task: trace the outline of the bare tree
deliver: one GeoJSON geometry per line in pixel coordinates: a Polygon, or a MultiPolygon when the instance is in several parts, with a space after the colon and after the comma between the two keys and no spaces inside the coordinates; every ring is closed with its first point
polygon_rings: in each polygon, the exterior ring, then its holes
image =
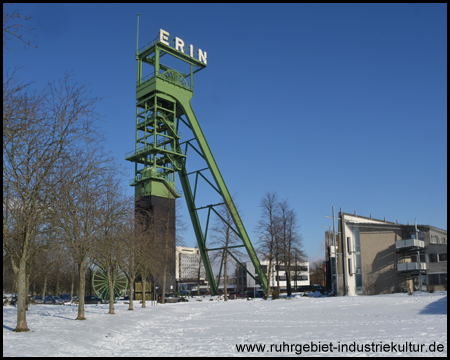
{"type": "Polygon", "coordinates": [[[181,234],[179,228],[177,232],[177,227],[183,227],[181,219],[176,217],[177,211],[176,212],[177,203],[175,198],[173,201],[166,201],[156,209],[154,209],[154,214],[157,220],[154,224],[158,226],[156,231],[159,257],[160,265],[159,267],[162,271],[161,275],[162,295],[161,303],[164,304],[165,300],[167,277],[175,278],[175,266],[171,266],[175,264],[176,248],[178,242],[177,235],[181,234]]]}
{"type": "Polygon", "coordinates": [[[311,263],[310,268],[310,279],[312,284],[324,285],[323,284],[324,279],[323,264],[324,260],[322,258],[311,263]]]}
{"type": "MultiPolygon", "coordinates": [[[[223,248],[223,250],[213,254],[213,261],[217,262],[220,258],[224,271],[224,300],[227,301],[228,271],[228,266],[234,263],[234,259],[229,254],[229,247],[241,243],[241,241],[237,232],[232,226],[234,222],[230,212],[226,204],[221,204],[217,210],[218,216],[215,217],[214,224],[212,228],[212,238],[211,245],[219,246],[223,248]]],[[[233,249],[234,256],[238,259],[242,257],[242,253],[233,249]]],[[[220,277],[218,281],[220,285],[220,277]]],[[[234,203],[236,203],[233,198],[234,203]]]]}
{"type": "Polygon", "coordinates": [[[199,293],[200,285],[200,280],[203,276],[203,279],[206,275],[204,269],[204,267],[202,267],[203,263],[201,255],[199,251],[200,250],[196,250],[199,252],[195,254],[198,255],[197,262],[197,293],[199,296],[200,292],[199,293]]]}
{"type": "Polygon", "coordinates": [[[295,254],[294,249],[300,249],[302,242],[302,236],[298,232],[298,226],[296,212],[290,208],[288,201],[285,200],[279,203],[279,208],[278,223],[279,229],[278,233],[282,250],[282,254],[287,284],[287,293],[289,297],[292,293],[291,284],[291,265],[295,254]]]}
{"type": "Polygon", "coordinates": [[[89,153],[84,154],[80,151],[77,155],[76,161],[66,165],[69,171],[61,181],[60,186],[55,195],[56,200],[54,207],[55,224],[59,227],[60,238],[63,244],[67,249],[78,268],[80,281],[79,286],[79,300],[77,320],[85,320],[84,310],[85,282],[85,274],[89,264],[92,263],[96,247],[103,228],[101,202],[105,190],[103,186],[105,182],[103,175],[107,173],[107,168],[114,165],[100,154],[89,153]]]}
{"type": "Polygon", "coordinates": [[[278,198],[276,192],[267,192],[260,202],[261,213],[257,228],[257,232],[259,236],[259,244],[258,251],[262,254],[263,258],[269,262],[267,270],[268,288],[268,296],[270,296],[272,291],[270,286],[272,267],[277,251],[277,233],[278,229],[277,224],[277,216],[279,208],[278,198]]]}
{"type": "Polygon", "coordinates": [[[26,320],[26,265],[35,242],[39,240],[37,235],[41,229],[43,218],[53,206],[53,194],[61,179],[60,173],[63,169],[58,167],[58,163],[63,157],[73,153],[80,140],[91,136],[90,126],[93,120],[93,106],[97,101],[82,87],[70,84],[70,75],[66,75],[59,83],[50,84],[41,94],[29,91],[29,84],[19,84],[14,77],[6,76],[3,85],[3,215],[3,249],[11,257],[11,263],[17,278],[18,298],[16,331],[29,331],[26,320]]]}
{"type": "Polygon", "coordinates": [[[12,10],[7,8],[13,4],[3,4],[3,47],[7,49],[12,50],[12,49],[8,47],[8,42],[14,38],[18,39],[22,44],[25,49],[28,47],[35,48],[37,47],[32,46],[30,41],[23,38],[25,34],[36,36],[33,32],[36,28],[31,28],[19,22],[23,21],[27,21],[33,18],[32,16],[24,16],[20,14],[18,10],[12,10]]]}
{"type": "Polygon", "coordinates": [[[155,275],[158,271],[157,263],[159,254],[157,250],[155,223],[155,215],[152,208],[140,201],[143,199],[136,199],[135,222],[136,238],[136,242],[133,246],[136,251],[136,255],[135,259],[136,263],[136,270],[140,276],[142,281],[142,307],[146,308],[146,294],[147,280],[152,274],[155,275]]]}
{"type": "Polygon", "coordinates": [[[121,232],[127,217],[130,213],[129,208],[133,203],[125,196],[118,180],[111,177],[104,180],[105,189],[99,205],[99,224],[102,229],[98,234],[98,238],[96,242],[95,257],[95,262],[107,275],[109,290],[109,314],[114,314],[114,305],[116,280],[116,276],[119,272],[120,268],[120,264],[124,255],[125,248],[121,232]]]}
{"type": "MultiPolygon", "coordinates": [[[[120,267],[128,279],[129,305],[128,310],[134,310],[133,305],[133,297],[134,283],[139,271],[142,258],[139,253],[141,237],[142,235],[134,214],[134,209],[129,208],[129,212],[124,221],[121,231],[121,238],[123,249],[123,253],[120,265],[120,267]]],[[[134,200],[130,199],[129,202],[132,204],[134,200]]]]}

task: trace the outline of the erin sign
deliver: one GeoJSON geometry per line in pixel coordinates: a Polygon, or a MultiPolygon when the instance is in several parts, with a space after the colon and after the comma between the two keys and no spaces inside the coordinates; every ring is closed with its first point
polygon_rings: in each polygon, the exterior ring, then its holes
{"type": "MultiPolygon", "coordinates": [[[[159,37],[159,41],[164,44],[168,46],[169,46],[169,32],[165,31],[162,29],[160,29],[159,37]]],[[[184,46],[185,48],[185,44],[183,40],[177,37],[175,37],[175,50],[181,51],[181,52],[185,53],[184,46]]],[[[200,49],[198,49],[197,58],[200,62],[203,62],[206,66],[207,64],[207,55],[206,51],[204,52],[200,49]]],[[[194,49],[193,45],[189,45],[189,53],[190,57],[194,58],[194,49]]]]}

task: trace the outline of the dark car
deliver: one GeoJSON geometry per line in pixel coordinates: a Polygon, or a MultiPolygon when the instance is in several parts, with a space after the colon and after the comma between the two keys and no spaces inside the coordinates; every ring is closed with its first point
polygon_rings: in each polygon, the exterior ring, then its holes
{"type": "Polygon", "coordinates": [[[32,300],[35,304],[43,304],[44,302],[44,301],[42,297],[42,296],[39,295],[35,295],[32,300]]]}
{"type": "Polygon", "coordinates": [[[263,298],[264,294],[264,292],[260,290],[256,291],[248,291],[246,294],[248,298],[263,298]]]}
{"type": "Polygon", "coordinates": [[[43,301],[45,305],[46,304],[61,305],[65,304],[64,303],[64,301],[57,296],[46,296],[43,301]]]}
{"type": "Polygon", "coordinates": [[[314,291],[315,289],[316,288],[312,285],[306,285],[304,286],[300,286],[295,289],[295,291],[302,292],[314,291]]]}
{"type": "MultiPolygon", "coordinates": [[[[165,303],[174,303],[183,302],[187,302],[188,300],[183,297],[180,297],[175,294],[165,294],[165,303]]],[[[161,303],[162,299],[162,294],[159,294],[158,297],[158,302],[161,303]]]]}
{"type": "Polygon", "coordinates": [[[59,297],[62,299],[64,303],[70,303],[71,301],[71,295],[69,294],[61,294],[59,297]]]}
{"type": "Polygon", "coordinates": [[[86,295],[85,298],[85,304],[98,304],[96,305],[103,304],[107,304],[108,302],[97,296],[93,295],[86,295]]]}
{"type": "Polygon", "coordinates": [[[228,295],[228,299],[232,300],[233,299],[246,299],[247,297],[247,295],[245,293],[241,292],[230,292],[228,295]]]}

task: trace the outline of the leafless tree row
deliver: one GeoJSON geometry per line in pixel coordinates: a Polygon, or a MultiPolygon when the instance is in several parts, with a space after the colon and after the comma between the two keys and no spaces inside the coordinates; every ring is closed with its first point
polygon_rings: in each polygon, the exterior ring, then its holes
{"type": "MultiPolygon", "coordinates": [[[[4,74],[3,84],[3,279],[12,280],[10,287],[18,292],[16,331],[28,331],[26,319],[27,301],[30,285],[43,284],[41,289],[42,295],[67,289],[67,273],[71,274],[71,294],[77,277],[79,302],[77,319],[85,320],[84,301],[86,273],[92,274],[92,270],[99,266],[107,274],[110,297],[110,314],[114,313],[114,285],[117,272],[122,270],[128,278],[131,291],[135,278],[140,275],[144,282],[150,277],[164,281],[168,273],[167,263],[175,254],[175,219],[167,216],[167,209],[149,209],[146,213],[134,211],[134,198],[125,196],[121,183],[119,165],[104,151],[105,140],[98,128],[98,118],[94,107],[99,100],[85,88],[73,82],[73,76],[66,74],[60,81],[51,83],[40,93],[31,88],[32,83],[20,81],[16,72],[4,74]]],[[[3,5],[3,48],[11,50],[10,40],[18,40],[26,47],[33,47],[24,35],[34,35],[33,30],[24,24],[32,16],[22,16],[19,12],[3,5]]],[[[133,310],[133,302],[131,298],[129,310],[133,310]]]]}
{"type": "MultiPolygon", "coordinates": [[[[52,269],[61,269],[67,262],[60,254],[65,254],[77,268],[80,281],[78,294],[79,298],[78,319],[84,319],[85,272],[91,263],[101,267],[108,273],[110,288],[114,288],[114,273],[123,268],[132,284],[137,273],[141,272],[144,282],[151,273],[164,279],[167,274],[167,262],[173,249],[169,227],[174,226],[175,220],[162,213],[146,214],[147,218],[158,218],[158,221],[145,221],[150,225],[145,228],[139,227],[134,218],[134,199],[125,196],[119,180],[120,169],[104,150],[104,139],[96,127],[97,117],[93,109],[98,99],[91,96],[84,87],[72,84],[70,76],[66,75],[61,81],[51,84],[41,93],[32,92],[29,83],[21,83],[13,73],[4,80],[3,91],[3,250],[15,275],[15,285],[18,296],[17,331],[27,331],[26,318],[26,304],[29,284],[34,282],[41,268],[43,274],[49,274],[52,269]]],[[[114,313],[114,292],[110,290],[110,313],[114,313]]],[[[60,280],[57,275],[56,281],[58,290],[60,280]]]]}
{"type": "MultiPolygon", "coordinates": [[[[258,223],[257,231],[259,236],[259,246],[258,250],[261,255],[263,260],[267,260],[269,264],[267,272],[267,276],[269,283],[272,276],[272,268],[275,264],[276,273],[277,287],[278,293],[280,290],[279,271],[281,263],[284,265],[287,284],[287,289],[288,295],[291,295],[291,274],[294,270],[296,277],[297,275],[296,267],[298,262],[303,261],[304,255],[302,249],[302,236],[299,230],[299,225],[296,212],[290,205],[287,200],[280,201],[275,192],[268,192],[261,200],[260,204],[261,212],[260,219],[258,223]]],[[[270,285],[267,291],[271,294],[270,285]]]]}

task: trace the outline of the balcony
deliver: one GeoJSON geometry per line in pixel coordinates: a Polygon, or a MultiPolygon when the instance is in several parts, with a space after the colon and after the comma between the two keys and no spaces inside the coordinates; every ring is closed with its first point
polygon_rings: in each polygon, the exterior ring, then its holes
{"type": "Polygon", "coordinates": [[[421,262],[421,263],[416,262],[406,263],[399,263],[401,262],[397,263],[397,269],[398,273],[403,273],[406,275],[411,275],[421,273],[425,273],[427,268],[426,263],[421,262]]]}
{"type": "Polygon", "coordinates": [[[423,240],[415,239],[405,239],[407,240],[403,240],[397,241],[395,243],[396,251],[399,252],[408,251],[412,251],[421,249],[425,248],[425,244],[423,240]]]}

